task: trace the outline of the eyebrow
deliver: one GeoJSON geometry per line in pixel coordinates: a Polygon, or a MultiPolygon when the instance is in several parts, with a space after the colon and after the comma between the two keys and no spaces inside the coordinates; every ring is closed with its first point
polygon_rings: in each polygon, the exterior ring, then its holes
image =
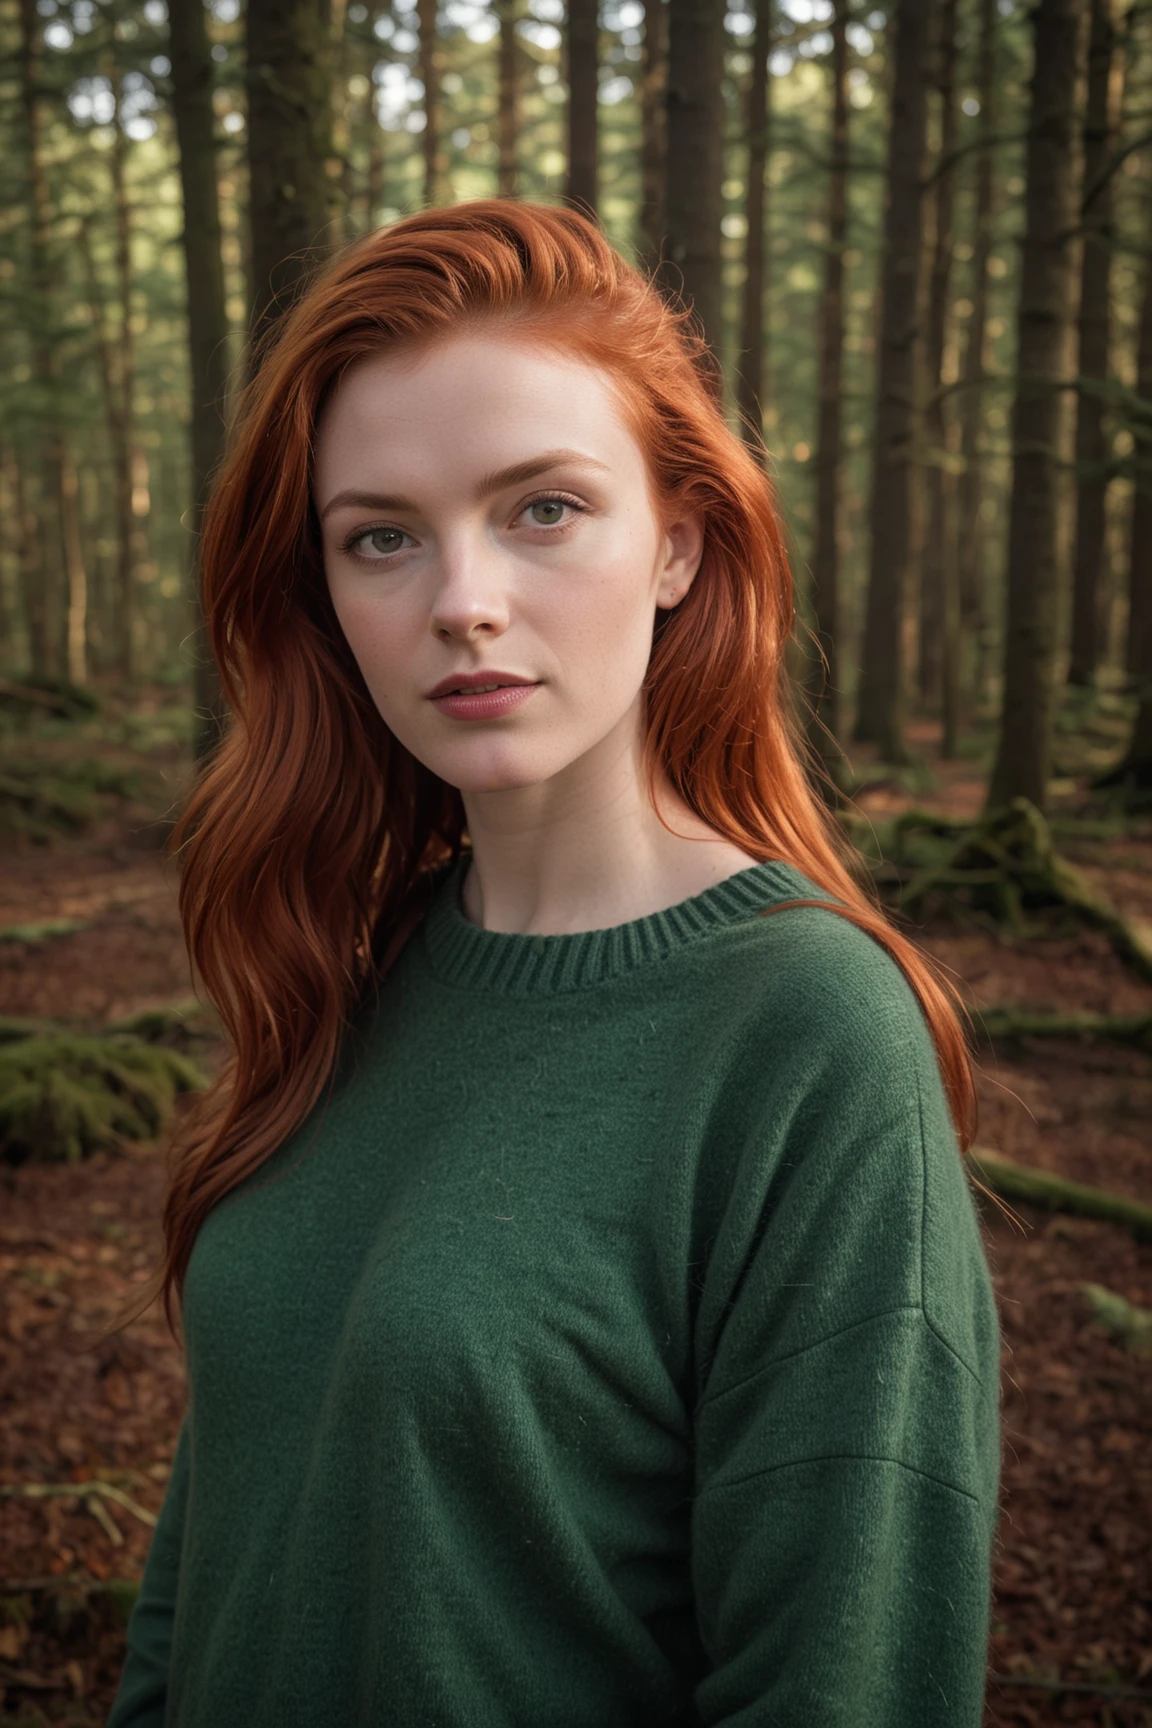
{"type": "MultiPolygon", "coordinates": [[[[491,472],[481,480],[477,495],[481,501],[511,486],[528,481],[560,465],[580,466],[610,472],[605,464],[574,450],[560,449],[543,453],[538,457],[512,464],[491,472]]],[[[356,489],[346,489],[336,494],[326,505],[320,516],[321,521],[338,509],[352,507],[374,510],[412,511],[417,508],[411,501],[400,496],[356,489]]]]}

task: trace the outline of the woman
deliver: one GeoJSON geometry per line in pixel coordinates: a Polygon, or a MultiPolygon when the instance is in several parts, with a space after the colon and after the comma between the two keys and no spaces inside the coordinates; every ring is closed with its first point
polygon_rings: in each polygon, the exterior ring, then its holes
{"type": "Polygon", "coordinates": [[[396,1728],[639,1728],[651,1723],[893,1728],[980,1722],[998,1462],[998,1338],[994,1304],[960,1154],[975,1126],[967,1049],[951,991],[859,885],[850,850],[807,779],[783,670],[793,597],[768,481],[717,406],[703,342],[584,217],[563,208],[480,200],[421,212],[354,244],[303,297],[264,356],[207,514],[202,545],[205,613],[234,720],[174,834],[189,951],[230,1033],[231,1058],[183,1131],[166,1213],[165,1302],[180,1297],[191,1394],[108,1728],[396,1724],[396,1728]]]}

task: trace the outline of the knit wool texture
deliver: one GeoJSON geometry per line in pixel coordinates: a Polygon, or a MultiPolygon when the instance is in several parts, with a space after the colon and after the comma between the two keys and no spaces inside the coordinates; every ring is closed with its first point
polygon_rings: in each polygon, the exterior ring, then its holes
{"type": "Polygon", "coordinates": [[[782,899],[828,896],[790,865],[760,863],[666,910],[613,928],[547,937],[486,931],[463,916],[465,853],[440,870],[429,912],[347,1038],[331,1091],[276,1153],[206,1218],[189,1264],[184,1309],[189,1401],[107,1728],[697,1728],[980,1728],[999,1461],[999,1332],[987,1265],[929,1031],[902,971],[872,938],[832,911],[802,907],[756,916],[782,899]]]}

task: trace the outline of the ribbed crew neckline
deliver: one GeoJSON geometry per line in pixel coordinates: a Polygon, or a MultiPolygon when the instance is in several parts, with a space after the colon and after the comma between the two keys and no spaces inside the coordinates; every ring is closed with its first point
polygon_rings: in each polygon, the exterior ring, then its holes
{"type": "Polygon", "coordinates": [[[510,995],[547,995],[585,988],[659,960],[716,929],[746,920],[776,901],[821,893],[796,868],[780,860],[767,861],[747,868],[666,909],[617,926],[587,931],[546,935],[489,931],[470,923],[463,910],[461,892],[471,853],[465,850],[447,867],[424,920],[425,952],[436,976],[458,987],[510,995]]]}

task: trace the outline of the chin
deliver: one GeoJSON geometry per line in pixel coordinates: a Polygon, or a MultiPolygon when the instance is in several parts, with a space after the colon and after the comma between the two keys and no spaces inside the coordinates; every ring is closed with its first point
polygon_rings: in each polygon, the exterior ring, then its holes
{"type": "Polygon", "coordinates": [[[454,761],[443,757],[439,761],[425,759],[427,765],[441,778],[464,794],[492,793],[524,789],[546,783],[564,770],[568,761],[544,762],[525,760],[526,753],[508,741],[488,740],[489,749],[484,751],[480,740],[476,740],[480,748],[472,752],[461,751],[454,761]]]}

